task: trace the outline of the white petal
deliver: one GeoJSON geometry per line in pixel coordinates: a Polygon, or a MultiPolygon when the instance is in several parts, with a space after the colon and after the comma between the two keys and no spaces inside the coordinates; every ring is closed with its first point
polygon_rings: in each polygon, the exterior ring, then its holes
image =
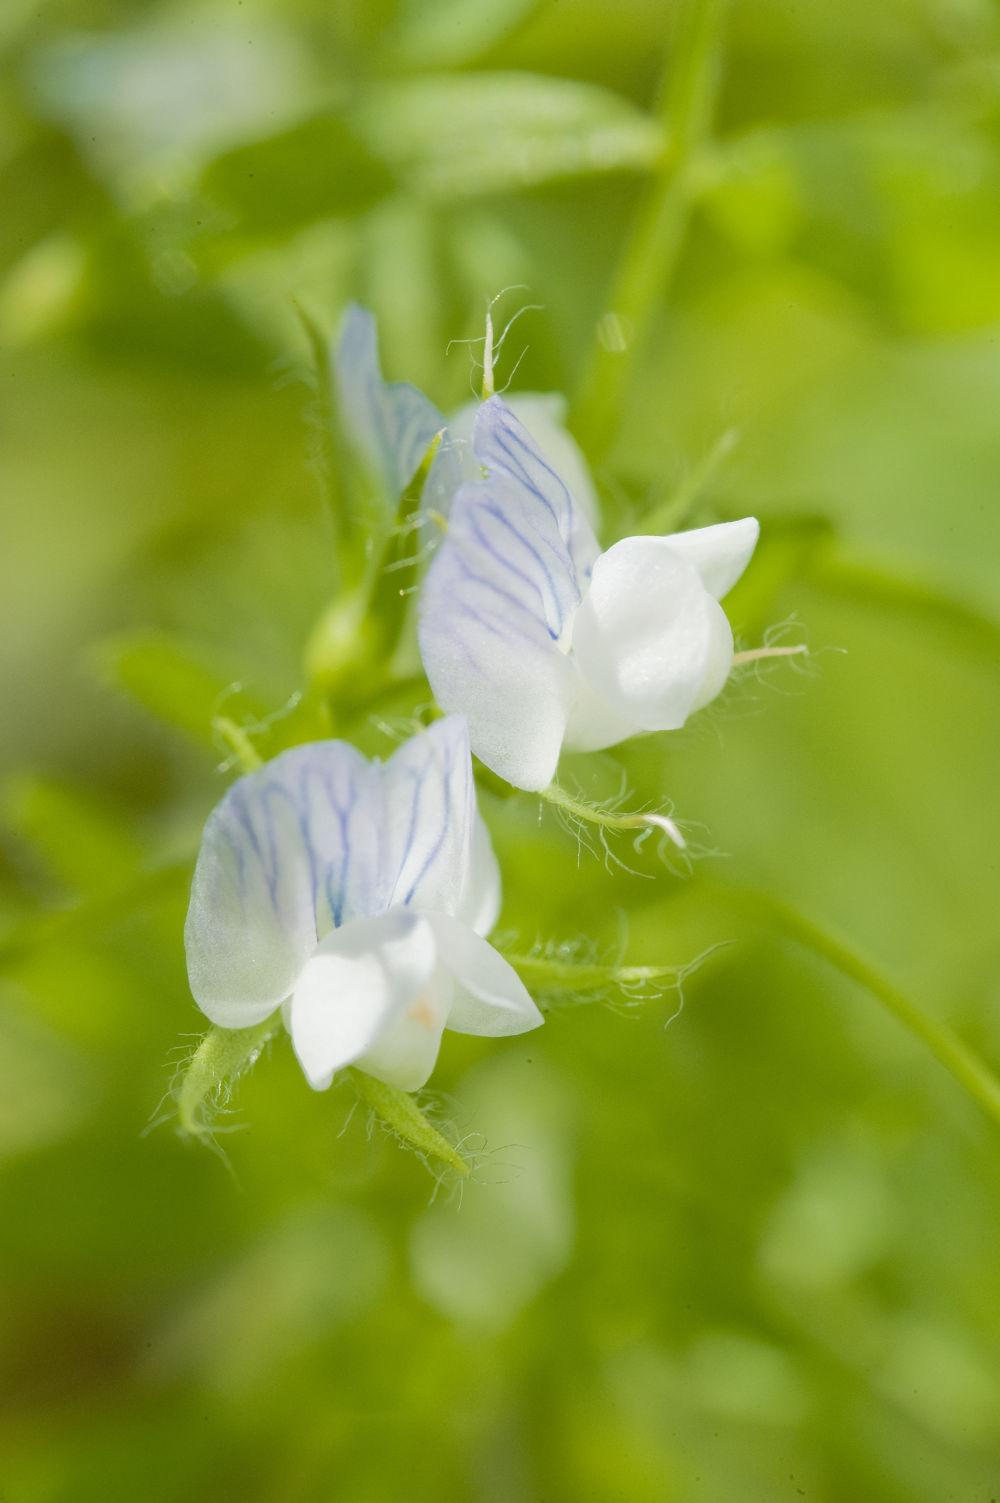
{"type": "Polygon", "coordinates": [[[447,1021],[447,1028],[461,1033],[490,1036],[506,1036],[523,1033],[542,1025],[544,1019],[519,978],[504,958],[471,928],[457,919],[437,915],[429,917],[437,940],[440,965],[450,973],[457,985],[447,1021]]]}
{"type": "Polygon", "coordinates": [[[598,701],[603,700],[613,715],[633,724],[636,730],[663,730],[681,727],[691,712],[719,690],[728,673],[732,655],[732,634],[722,609],[706,591],[696,570],[674,552],[669,538],[628,537],[603,554],[594,568],[590,590],[577,614],[573,630],[573,654],[577,667],[598,701]]]}
{"type": "MultiPolygon", "coordinates": [[[[565,426],[567,402],[561,393],[525,393],[504,396],[505,404],[527,431],[547,463],[565,483],[576,505],[593,528],[598,521],[597,497],[584,456],[565,426]]],[[[448,434],[461,461],[464,479],[480,479],[481,468],[471,446],[475,420],[481,404],[476,401],[467,404],[448,420],[448,434]]]]}
{"type": "Polygon", "coordinates": [[[578,671],[573,703],[568,718],[564,741],[565,749],[576,752],[584,752],[600,750],[613,746],[642,732],[644,728],[636,718],[635,713],[627,713],[613,704],[578,671]]]}
{"type": "Polygon", "coordinates": [[[362,755],[343,742],[323,742],[295,748],[235,783],[208,819],[195,871],[185,932],[189,979],[196,1002],[212,1021],[224,1027],[246,1027],[262,1020],[289,994],[303,963],[324,933],[334,924],[371,911],[376,896],[378,869],[371,770],[362,755]]]}
{"type": "Polygon", "coordinates": [[[754,517],[747,517],[740,520],[672,534],[665,538],[676,554],[695,568],[708,592],[720,600],[733,586],[747,567],[759,537],[759,523],[754,517]]]}
{"type": "Polygon", "coordinates": [[[379,908],[408,905],[424,911],[457,912],[468,888],[476,808],[467,723],[461,716],[448,716],[403,744],[378,772],[380,778],[382,862],[379,908]]]}
{"type": "Polygon", "coordinates": [[[454,501],[446,535],[429,569],[420,604],[420,644],[426,672],[443,708],[466,715],[473,751],[500,776],[525,789],[541,789],[553,780],[575,678],[563,650],[597,549],[592,532],[564,485],[502,402],[495,398],[481,405],[475,423],[475,451],[490,472],[486,479],[462,485],[454,501]]]}
{"type": "Polygon", "coordinates": [[[445,427],[444,418],[431,401],[409,382],[386,383],[382,377],[378,353],[376,322],[372,313],[352,303],[345,312],[333,359],[339,418],[346,438],[380,485],[387,501],[393,506],[415,474],[436,434],[445,427]]]}
{"type": "Polygon", "coordinates": [[[477,815],[473,827],[468,878],[461,902],[455,916],[471,926],[480,935],[487,935],[494,926],[499,915],[501,903],[501,882],[499,866],[488,829],[481,817],[477,815]]]}
{"type": "Polygon", "coordinates": [[[400,909],[371,918],[360,919],[331,932],[306,963],[296,985],[290,1009],[290,1029],[294,1050],[312,1086],[325,1089],[335,1071],[353,1063],[404,1089],[415,1089],[429,1075],[439,1046],[443,1009],[432,1001],[436,954],[435,937],[428,922],[417,914],[400,909]],[[375,1053],[390,1034],[407,1021],[413,1025],[386,1054],[381,1070],[375,1053]]]}
{"type": "Polygon", "coordinates": [[[420,649],[430,684],[441,707],[466,716],[473,751],[500,776],[517,786],[539,790],[552,780],[561,747],[573,674],[558,641],[575,608],[578,589],[568,550],[546,513],[502,480],[462,486],[453,504],[446,534],[428,570],[419,605],[420,649]]]}

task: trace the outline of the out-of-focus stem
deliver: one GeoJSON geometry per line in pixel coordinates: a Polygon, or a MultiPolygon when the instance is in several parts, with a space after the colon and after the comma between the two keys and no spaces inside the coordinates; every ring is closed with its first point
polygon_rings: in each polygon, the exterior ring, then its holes
{"type": "Polygon", "coordinates": [[[665,150],[659,173],[640,209],[611,290],[602,330],[612,325],[620,337],[599,339],[578,391],[572,425],[591,461],[602,457],[617,426],[630,370],[653,310],[670,283],[687,226],[689,207],[689,167],[710,126],[718,81],[720,45],[725,0],[681,0],[659,105],[665,133],[665,150]]]}
{"type": "Polygon", "coordinates": [[[856,982],[871,995],[913,1035],[922,1042],[996,1124],[1000,1127],[1000,1079],[946,1024],[926,1014],[874,966],[845,943],[782,901],[753,890],[720,887],[712,889],[724,901],[777,927],[802,946],[823,958],[843,975],[856,982]]]}

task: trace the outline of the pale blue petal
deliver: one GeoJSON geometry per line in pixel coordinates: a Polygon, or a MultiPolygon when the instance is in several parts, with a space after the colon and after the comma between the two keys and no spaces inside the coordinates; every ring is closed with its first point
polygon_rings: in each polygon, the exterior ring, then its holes
{"type": "MultiPolygon", "coordinates": [[[[567,399],[560,393],[520,392],[504,396],[504,404],[531,437],[540,454],[566,485],[574,502],[592,527],[596,527],[599,515],[598,499],[584,456],[566,427],[567,399]]],[[[464,405],[448,419],[448,435],[464,479],[481,479],[482,467],[473,450],[473,430],[482,403],[474,399],[464,405]]]]}
{"type": "Polygon", "coordinates": [[[428,571],[420,605],[420,646],[429,681],[442,707],[467,716],[473,752],[503,778],[525,789],[539,789],[551,782],[558,760],[575,678],[564,649],[598,549],[588,522],[525,430],[498,397],[481,405],[475,423],[474,452],[489,472],[483,480],[463,484],[454,500],[445,536],[428,571]]]}
{"type": "Polygon", "coordinates": [[[243,1027],[264,1019],[289,993],[304,962],[330,928],[374,911],[379,892],[378,790],[373,768],[347,743],[331,741],[297,747],[236,782],[207,821],[195,872],[185,933],[189,975],[193,996],[209,1018],[224,1027],[243,1027]]]}
{"type": "Polygon", "coordinates": [[[389,506],[393,507],[421,464],[435,436],[445,427],[444,418],[431,401],[409,382],[385,383],[380,370],[375,316],[355,303],[347,306],[332,361],[339,417],[346,439],[379,486],[389,506]]]}
{"type": "Polygon", "coordinates": [[[429,567],[419,605],[419,639],[424,666],[436,698],[445,710],[466,716],[472,749],[492,770],[516,786],[537,790],[551,782],[560,753],[573,674],[559,640],[580,598],[569,550],[548,512],[506,479],[498,477],[462,487],[455,498],[445,535],[429,567]]]}
{"type": "Polygon", "coordinates": [[[456,913],[468,900],[476,812],[467,723],[460,716],[443,718],[402,745],[380,770],[381,832],[380,907],[405,905],[429,912],[456,913]]]}
{"type": "MultiPolygon", "coordinates": [[[[476,458],[490,475],[506,476],[536,509],[541,519],[543,513],[555,527],[569,552],[577,586],[584,583],[600,550],[583,506],[577,503],[569,484],[570,476],[557,470],[528,430],[501,398],[493,397],[480,406],[473,429],[473,448],[476,458]]],[[[563,435],[569,445],[573,442],[563,435]]]]}

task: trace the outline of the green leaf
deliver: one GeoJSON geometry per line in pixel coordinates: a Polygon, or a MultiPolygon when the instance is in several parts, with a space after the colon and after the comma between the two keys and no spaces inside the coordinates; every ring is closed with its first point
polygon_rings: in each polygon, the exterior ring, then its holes
{"type": "Polygon", "coordinates": [[[354,117],[359,130],[376,153],[392,163],[400,177],[417,192],[444,201],[519,190],[562,179],[625,170],[648,170],[658,162],[664,142],[660,125],[614,93],[591,84],[519,73],[481,73],[463,76],[441,75],[382,85],[371,92],[354,117]]]}
{"type": "Polygon", "coordinates": [[[240,146],[221,155],[207,166],[200,181],[201,192],[235,220],[233,228],[239,235],[258,236],[285,235],[305,223],[323,218],[346,217],[364,213],[396,186],[392,172],[366,145],[342,116],[333,113],[317,115],[271,137],[240,146]]]}

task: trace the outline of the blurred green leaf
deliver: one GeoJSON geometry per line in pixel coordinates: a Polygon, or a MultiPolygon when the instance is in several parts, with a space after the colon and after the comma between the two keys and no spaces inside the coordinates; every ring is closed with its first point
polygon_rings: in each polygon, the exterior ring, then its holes
{"type": "Polygon", "coordinates": [[[414,1226],[410,1249],[414,1280],[424,1297],[446,1316],[486,1327],[504,1327],[562,1268],[570,1255],[574,1233],[570,1178],[573,1102],[555,1075],[526,1068],[523,1047],[481,1065],[461,1082],[461,1099],[474,1127],[466,1151],[480,1143],[478,1173],[464,1186],[461,1216],[444,1204],[431,1208],[414,1226]]]}
{"type": "Polygon", "coordinates": [[[84,1063],[65,1042],[40,1023],[5,989],[0,995],[0,1161],[54,1141],[75,1129],[92,1099],[92,1088],[84,1063]]]}
{"type": "Polygon", "coordinates": [[[191,1372],[212,1388],[232,1393],[238,1399],[257,1388],[272,1389],[277,1365],[291,1361],[322,1344],[329,1332],[366,1313],[385,1283],[388,1260],[384,1241],[371,1219],[355,1208],[320,1203],[295,1209],[213,1277],[206,1286],[189,1293],[158,1334],[150,1369],[160,1378],[191,1372]]]}
{"type": "Polygon", "coordinates": [[[483,4],[481,0],[404,0],[390,47],[391,54],[407,65],[425,65],[437,67],[469,61],[506,36],[539,7],[540,0],[491,0],[491,4],[483,4]]]}
{"type": "Polygon", "coordinates": [[[247,717],[259,722],[267,712],[238,683],[226,678],[194,652],[166,635],[140,631],[102,644],[96,658],[107,679],[164,722],[180,730],[199,743],[218,749],[213,722],[224,708],[229,718],[247,717]]]}
{"type": "Polygon", "coordinates": [[[25,774],[7,781],[0,797],[0,814],[11,827],[36,849],[54,875],[71,890],[84,896],[98,896],[117,887],[139,866],[144,849],[133,826],[120,812],[86,793],[54,781],[25,774]]]}
{"type": "Polygon", "coordinates": [[[269,138],[243,144],[219,156],[206,167],[199,182],[200,191],[231,219],[231,233],[238,237],[286,235],[310,220],[362,214],[395,188],[395,179],[389,167],[369,150],[345,118],[335,113],[315,116],[269,138]]]}
{"type": "Polygon", "coordinates": [[[834,541],[835,530],[828,518],[803,511],[796,515],[764,519],[752,569],[746,572],[727,596],[726,609],[733,625],[751,638],[772,624],[775,605],[782,591],[792,580],[802,577],[829,549],[834,541]]]}
{"type": "Polygon", "coordinates": [[[646,171],[656,163],[664,146],[660,124],[608,89],[565,79],[545,78],[525,73],[432,76],[377,86],[363,99],[354,116],[359,130],[413,192],[445,201],[515,191],[566,178],[620,171],[646,171]]]}

